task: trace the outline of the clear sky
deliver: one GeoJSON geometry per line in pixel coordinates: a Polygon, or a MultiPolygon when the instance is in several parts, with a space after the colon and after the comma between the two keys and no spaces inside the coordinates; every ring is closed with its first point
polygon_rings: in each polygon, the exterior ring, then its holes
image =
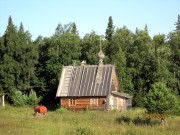
{"type": "Polygon", "coordinates": [[[19,27],[20,23],[22,22],[26,31],[27,29],[31,34],[33,39],[37,39],[37,36],[41,35],[45,37],[49,37],[53,35],[58,23],[66,24],[70,22],[75,22],[77,26],[80,36],[83,37],[86,33],[90,33],[93,29],[98,35],[104,35],[107,25],[109,16],[112,16],[115,28],[119,28],[125,26],[130,30],[135,31],[136,27],[143,29],[146,23],[150,34],[153,38],[153,35],[161,33],[167,35],[171,31],[175,29],[174,23],[177,21],[177,17],[180,12],[180,0],[25,0],[0,0],[0,34],[2,37],[7,26],[8,18],[11,14],[11,16],[15,25],[19,27]]]}

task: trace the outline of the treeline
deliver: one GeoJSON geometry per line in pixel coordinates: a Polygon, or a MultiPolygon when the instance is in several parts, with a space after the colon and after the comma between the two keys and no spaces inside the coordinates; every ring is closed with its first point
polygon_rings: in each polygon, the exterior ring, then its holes
{"type": "MultiPolygon", "coordinates": [[[[23,98],[21,102],[31,103],[25,99],[30,98],[33,102],[36,96],[41,97],[41,104],[53,105],[55,102],[55,96],[61,71],[63,65],[79,65],[82,60],[86,60],[87,64],[98,64],[98,56],[100,40],[101,35],[98,35],[93,31],[87,34],[82,38],[78,35],[78,31],[75,23],[70,23],[65,25],[59,24],[55,30],[55,34],[50,37],[44,37],[40,36],[35,40],[33,41],[29,32],[24,30],[22,22],[18,28],[14,25],[11,17],[9,17],[8,24],[3,36],[0,39],[0,92],[9,93],[9,102],[14,103],[16,99],[23,98]]],[[[161,34],[155,35],[152,39],[149,34],[147,26],[143,29],[136,28],[135,32],[133,32],[126,27],[118,28],[115,29],[112,18],[110,15],[108,22],[104,38],[102,41],[102,49],[106,56],[103,63],[114,64],[116,69],[121,90],[123,92],[129,93],[133,95],[133,105],[144,107],[144,99],[147,95],[153,84],[157,83],[161,83],[171,90],[170,92],[179,98],[180,92],[180,16],[178,16],[178,20],[175,25],[175,31],[170,32],[167,36],[161,34]]]]}

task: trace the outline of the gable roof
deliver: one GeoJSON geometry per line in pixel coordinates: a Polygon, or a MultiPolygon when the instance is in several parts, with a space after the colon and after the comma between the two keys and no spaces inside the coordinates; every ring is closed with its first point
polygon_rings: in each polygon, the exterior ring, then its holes
{"type": "Polygon", "coordinates": [[[110,92],[111,91],[112,79],[113,72],[115,73],[113,65],[86,65],[84,66],[65,66],[63,67],[61,77],[59,83],[58,89],[56,95],[56,97],[62,97],[87,96],[107,96],[110,92]]]}

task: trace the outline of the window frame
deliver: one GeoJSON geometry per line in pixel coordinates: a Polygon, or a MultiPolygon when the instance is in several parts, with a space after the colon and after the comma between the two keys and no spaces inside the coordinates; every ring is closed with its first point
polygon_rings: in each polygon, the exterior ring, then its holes
{"type": "Polygon", "coordinates": [[[90,101],[90,106],[98,106],[98,98],[91,98],[90,101]]]}
{"type": "Polygon", "coordinates": [[[76,99],[71,98],[70,100],[69,98],[69,106],[76,106],[76,99]]]}

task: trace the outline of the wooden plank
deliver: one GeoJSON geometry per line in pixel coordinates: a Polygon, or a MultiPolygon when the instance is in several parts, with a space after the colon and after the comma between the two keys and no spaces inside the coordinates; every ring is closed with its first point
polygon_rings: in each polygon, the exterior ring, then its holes
{"type": "Polygon", "coordinates": [[[71,110],[88,109],[86,108],[91,109],[104,109],[104,105],[103,103],[105,98],[101,97],[94,97],[96,98],[92,97],[84,97],[82,98],[74,98],[76,101],[76,105],[74,106],[69,106],[69,98],[61,98],[61,106],[71,110]],[[98,99],[98,105],[91,105],[90,103],[90,99],[93,99],[91,98],[98,99]]]}

